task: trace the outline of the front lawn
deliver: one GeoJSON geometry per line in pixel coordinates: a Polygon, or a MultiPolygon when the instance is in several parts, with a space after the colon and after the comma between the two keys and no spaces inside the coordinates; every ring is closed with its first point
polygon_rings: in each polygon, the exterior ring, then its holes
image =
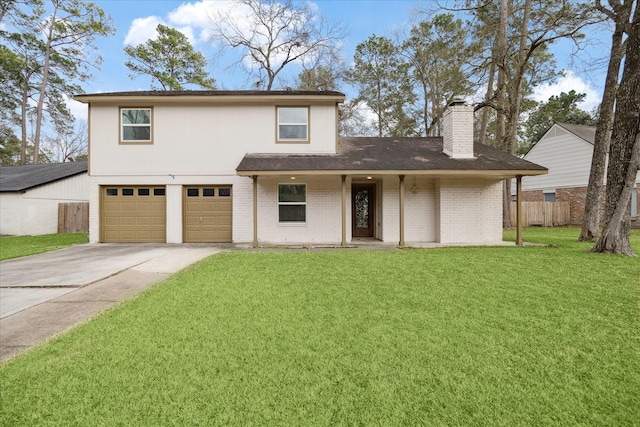
{"type": "MultiPolygon", "coordinates": [[[[227,252],[206,259],[84,325],[6,364],[0,371],[1,392],[0,425],[238,425],[460,425],[471,426],[558,425],[637,425],[640,397],[640,260],[636,258],[585,253],[589,244],[575,244],[578,229],[526,229],[527,240],[552,243],[554,247],[457,248],[391,251],[351,251],[227,252]]],[[[640,252],[640,233],[634,232],[632,247],[640,252]]]]}
{"type": "Polygon", "coordinates": [[[76,244],[88,243],[88,235],[85,233],[62,233],[56,234],[30,236],[8,236],[0,238],[0,260],[15,258],[42,253],[59,249],[76,244]]]}

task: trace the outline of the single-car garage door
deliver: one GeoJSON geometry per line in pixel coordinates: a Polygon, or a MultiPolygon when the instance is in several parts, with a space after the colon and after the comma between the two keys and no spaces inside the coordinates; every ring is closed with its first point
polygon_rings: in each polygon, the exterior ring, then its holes
{"type": "Polygon", "coordinates": [[[232,241],[232,195],[230,186],[185,186],[184,191],[184,242],[200,242],[223,243],[232,241]]]}
{"type": "Polygon", "coordinates": [[[100,188],[102,192],[101,223],[101,241],[106,242],[166,242],[166,202],[165,187],[151,186],[104,186],[100,188]]]}

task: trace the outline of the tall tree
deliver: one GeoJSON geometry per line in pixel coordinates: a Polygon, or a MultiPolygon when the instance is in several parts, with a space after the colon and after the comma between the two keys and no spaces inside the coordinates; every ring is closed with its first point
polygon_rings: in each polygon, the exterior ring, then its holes
{"type": "Polygon", "coordinates": [[[243,65],[250,75],[258,74],[258,80],[253,86],[273,90],[276,79],[285,68],[294,63],[300,64],[306,60],[314,60],[335,51],[338,43],[345,37],[345,31],[340,24],[329,22],[315,14],[310,4],[294,2],[290,0],[239,0],[236,5],[211,17],[212,41],[219,43],[222,50],[230,48],[240,50],[241,56],[238,62],[243,65]]]}
{"type": "Polygon", "coordinates": [[[466,69],[469,63],[473,44],[468,42],[466,26],[462,20],[454,18],[453,14],[437,14],[432,19],[420,22],[412,27],[408,37],[402,44],[402,49],[411,67],[411,75],[419,103],[416,113],[422,126],[422,134],[429,136],[440,136],[440,121],[447,105],[455,98],[463,97],[474,93],[469,76],[470,72],[466,69]]]}
{"type": "Polygon", "coordinates": [[[405,109],[413,103],[415,98],[409,78],[409,65],[400,54],[400,48],[391,40],[385,37],[373,35],[366,40],[357,45],[354,57],[354,62],[349,79],[358,89],[357,101],[365,103],[373,112],[377,120],[378,136],[401,136],[416,135],[415,121],[407,114],[405,109]]]}
{"type": "Polygon", "coordinates": [[[320,66],[312,68],[305,68],[298,76],[298,80],[297,90],[308,91],[332,91],[337,90],[338,82],[339,77],[336,74],[329,66],[320,66]]]}
{"type": "MultiPolygon", "coordinates": [[[[470,9],[477,18],[480,29],[475,30],[474,34],[489,34],[494,27],[495,41],[492,45],[492,61],[497,73],[497,85],[487,105],[495,109],[497,122],[496,126],[497,144],[510,154],[515,154],[516,142],[524,100],[531,88],[555,75],[553,58],[548,52],[549,45],[561,39],[569,39],[578,44],[584,37],[583,28],[601,20],[600,16],[595,14],[594,7],[585,1],[555,0],[536,1],[530,0],[500,0],[498,7],[495,0],[490,2],[480,1],[471,1],[467,4],[478,5],[470,9]]],[[[510,187],[508,179],[505,186],[503,226],[510,227],[510,187]]]]}
{"type": "Polygon", "coordinates": [[[624,34],[630,30],[630,22],[635,0],[609,0],[611,9],[607,9],[600,0],[596,0],[597,9],[614,22],[614,30],[612,34],[611,48],[603,95],[599,110],[592,159],[585,204],[585,209],[581,231],[578,241],[593,241],[597,238],[601,221],[601,208],[604,195],[603,186],[606,169],[606,159],[609,151],[611,130],[614,117],[614,107],[618,85],[618,81],[621,64],[625,53],[626,45],[623,41],[624,34]]]}
{"type": "Polygon", "coordinates": [[[40,89],[39,84],[42,78],[44,43],[41,38],[39,25],[43,20],[44,9],[41,0],[27,1],[22,2],[18,1],[9,2],[10,6],[6,10],[4,17],[5,21],[11,24],[0,32],[3,42],[0,46],[0,103],[2,107],[0,111],[0,116],[4,121],[20,128],[21,151],[20,164],[26,164],[34,151],[30,148],[33,138],[28,133],[28,123],[35,113],[34,105],[37,101],[37,95],[40,89]]]}
{"type": "Polygon", "coordinates": [[[20,140],[9,126],[0,123],[0,165],[15,165],[20,163],[20,151],[21,149],[20,140]]]}
{"type": "Polygon", "coordinates": [[[91,50],[97,50],[93,44],[96,36],[107,36],[114,32],[109,18],[101,8],[92,3],[86,3],[80,0],[50,0],[51,13],[39,26],[39,31],[44,37],[43,65],[39,92],[37,100],[34,139],[34,150],[33,163],[38,163],[40,150],[40,142],[50,79],[56,72],[59,77],[57,82],[74,81],[83,81],[92,77],[88,69],[98,66],[102,60],[100,56],[89,58],[91,50]]]}
{"type": "Polygon", "coordinates": [[[205,69],[207,62],[202,53],[195,51],[188,39],[184,34],[173,28],[159,24],[156,29],[158,35],[157,39],[151,39],[144,43],[136,46],[126,46],[124,50],[128,58],[125,64],[132,72],[131,79],[135,79],[136,75],[147,75],[151,77],[151,88],[156,89],[156,82],[162,90],[183,90],[185,85],[192,84],[209,89],[215,89],[215,80],[209,76],[205,69]]]}
{"type": "Polygon", "coordinates": [[[629,242],[630,232],[630,208],[631,194],[640,165],[640,8],[636,7],[629,30],[623,72],[616,98],[615,114],[612,131],[607,172],[605,219],[603,231],[592,251],[596,252],[617,253],[635,256],[629,242]]]}
{"type": "Polygon", "coordinates": [[[596,124],[594,118],[587,112],[578,108],[578,103],[582,102],[586,97],[586,93],[577,93],[574,89],[567,93],[563,92],[558,95],[551,96],[548,101],[539,103],[535,110],[530,114],[525,126],[524,140],[525,144],[521,147],[525,152],[542,137],[547,130],[556,122],[592,126],[596,124]]]}

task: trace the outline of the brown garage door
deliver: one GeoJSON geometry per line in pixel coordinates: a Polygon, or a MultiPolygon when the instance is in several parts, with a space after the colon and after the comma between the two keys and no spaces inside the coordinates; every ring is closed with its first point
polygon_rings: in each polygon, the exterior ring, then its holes
{"type": "Polygon", "coordinates": [[[148,186],[105,186],[101,188],[102,193],[101,224],[101,241],[106,242],[166,242],[166,199],[164,187],[148,186]]]}
{"type": "Polygon", "coordinates": [[[220,243],[232,241],[232,195],[230,186],[185,186],[184,191],[184,242],[205,242],[220,243]]]}

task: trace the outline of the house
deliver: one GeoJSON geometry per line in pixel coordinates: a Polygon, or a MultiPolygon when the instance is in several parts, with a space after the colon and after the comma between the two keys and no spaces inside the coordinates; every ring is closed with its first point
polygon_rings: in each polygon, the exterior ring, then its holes
{"type": "Polygon", "coordinates": [[[58,233],[58,204],[66,203],[89,202],[89,182],[87,162],[72,162],[71,163],[43,164],[12,166],[0,166],[0,235],[36,235],[58,233]]]}
{"type": "Polygon", "coordinates": [[[90,242],[223,242],[268,244],[347,244],[364,239],[400,244],[443,243],[493,244],[502,241],[502,180],[516,176],[544,174],[547,169],[486,146],[473,143],[473,107],[456,102],[445,117],[445,138],[338,138],[338,106],[346,98],[341,92],[263,91],[144,91],[77,95],[75,99],[89,105],[90,242]]]}
{"type": "MultiPolygon", "coordinates": [[[[547,167],[550,172],[545,176],[530,176],[522,178],[522,197],[524,201],[568,202],[570,207],[570,223],[575,224],[582,224],[595,138],[595,127],[562,123],[554,123],[549,129],[524,157],[524,159],[547,167]]],[[[632,192],[631,211],[632,219],[637,219],[639,204],[640,172],[636,179],[635,191],[632,192]]]]}

